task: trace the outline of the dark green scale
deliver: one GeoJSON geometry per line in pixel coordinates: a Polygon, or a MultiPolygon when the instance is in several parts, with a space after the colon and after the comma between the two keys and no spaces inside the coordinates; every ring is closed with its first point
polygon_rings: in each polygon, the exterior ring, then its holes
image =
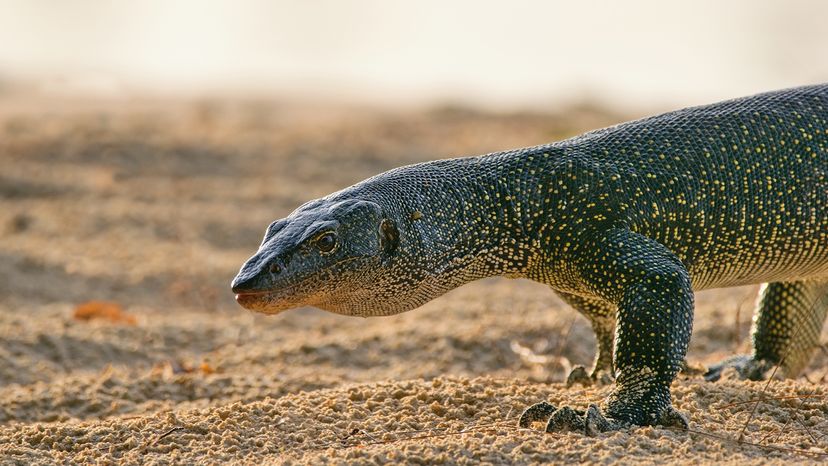
{"type": "Polygon", "coordinates": [[[593,375],[614,374],[617,386],[601,408],[591,407],[586,413],[542,403],[529,408],[520,421],[548,420],[548,429],[573,428],[594,432],[628,424],[684,425],[686,421],[672,409],[669,387],[683,363],[693,324],[693,290],[767,282],[754,324],[754,355],[726,362],[750,377],[779,362],[788,376],[795,376],[807,363],[817,343],[827,309],[828,260],[828,84],[774,92],[673,112],[600,130],[558,143],[477,157],[442,160],[395,169],[298,208],[292,215],[271,225],[259,251],[245,264],[233,284],[242,306],[270,313],[307,304],[349,315],[388,315],[413,309],[462,284],[488,276],[526,277],[547,284],[591,320],[600,344],[593,375]],[[339,239],[335,249],[320,248],[318,239],[328,233],[339,239]]]}

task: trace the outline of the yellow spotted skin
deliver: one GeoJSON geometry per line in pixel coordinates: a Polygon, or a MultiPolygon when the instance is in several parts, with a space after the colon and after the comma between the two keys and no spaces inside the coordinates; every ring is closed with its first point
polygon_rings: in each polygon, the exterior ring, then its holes
{"type": "Polygon", "coordinates": [[[307,304],[349,315],[388,315],[413,309],[466,282],[490,276],[526,277],[549,285],[593,321],[601,345],[595,368],[605,369],[614,352],[615,389],[602,406],[580,413],[542,403],[527,410],[520,423],[549,418],[548,428],[584,428],[587,432],[631,424],[685,424],[672,407],[669,388],[685,356],[692,328],[693,290],[768,282],[754,330],[756,351],[750,361],[779,361],[784,352],[792,372],[804,366],[825,316],[825,306],[810,311],[828,278],[828,84],[767,93],[674,112],[618,125],[552,144],[476,157],[441,160],[395,169],[304,205],[270,226],[257,253],[247,261],[232,284],[240,305],[268,314],[307,304]],[[327,233],[337,238],[333,249],[318,239],[327,233]]]}

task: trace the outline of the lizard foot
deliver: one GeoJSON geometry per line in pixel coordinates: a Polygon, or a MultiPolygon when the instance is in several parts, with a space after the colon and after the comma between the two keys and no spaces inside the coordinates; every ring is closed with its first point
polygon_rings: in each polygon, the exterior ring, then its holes
{"type": "Polygon", "coordinates": [[[603,370],[595,370],[590,376],[584,366],[579,366],[574,367],[567,377],[566,384],[567,387],[577,384],[585,386],[592,386],[593,384],[601,386],[611,385],[614,381],[614,379],[610,372],[603,370]]]}
{"type": "MultiPolygon", "coordinates": [[[[605,416],[597,405],[591,404],[586,411],[574,409],[568,406],[559,408],[545,401],[531,406],[525,410],[519,419],[519,427],[528,428],[532,422],[546,422],[545,432],[580,432],[592,437],[601,433],[624,429],[633,425],[629,422],[605,416]]],[[[665,427],[687,430],[689,426],[687,418],[671,406],[653,424],[665,427]]]]}
{"type": "Polygon", "coordinates": [[[559,409],[549,403],[544,401],[531,406],[524,411],[519,420],[519,426],[524,428],[529,427],[532,422],[546,422],[545,432],[580,432],[593,437],[599,433],[625,428],[629,424],[606,418],[596,405],[590,405],[587,411],[577,410],[567,406],[559,409]]]}
{"type": "Polygon", "coordinates": [[[747,379],[756,381],[765,379],[768,371],[773,368],[774,364],[764,360],[757,360],[749,355],[738,355],[726,359],[718,364],[711,366],[703,376],[708,381],[717,381],[725,374],[731,370],[736,373],[737,377],[743,380],[747,379]]]}

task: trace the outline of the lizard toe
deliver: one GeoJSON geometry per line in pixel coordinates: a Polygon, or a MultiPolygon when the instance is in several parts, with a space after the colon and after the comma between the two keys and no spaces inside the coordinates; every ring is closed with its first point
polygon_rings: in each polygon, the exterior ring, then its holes
{"type": "Polygon", "coordinates": [[[589,436],[596,436],[600,433],[618,430],[628,427],[626,423],[621,422],[605,417],[597,405],[591,404],[588,409],[585,416],[585,434],[589,436]]]}
{"type": "Polygon", "coordinates": [[[585,424],[584,413],[567,406],[559,409],[554,412],[549,419],[545,428],[546,432],[583,432],[585,428],[585,424]]]}
{"type": "Polygon", "coordinates": [[[671,406],[660,416],[657,422],[658,425],[668,428],[683,430],[689,429],[689,422],[686,416],[671,406]]]}
{"type": "Polygon", "coordinates": [[[521,415],[518,422],[519,427],[524,428],[528,428],[534,422],[547,422],[550,417],[557,409],[555,406],[545,401],[542,401],[531,406],[525,409],[521,415]]]}

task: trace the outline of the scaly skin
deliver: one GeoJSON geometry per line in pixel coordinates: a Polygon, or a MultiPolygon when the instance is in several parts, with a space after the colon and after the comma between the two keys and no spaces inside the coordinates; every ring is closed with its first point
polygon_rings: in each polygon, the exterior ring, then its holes
{"type": "Polygon", "coordinates": [[[774,92],[677,111],[608,128],[556,143],[476,157],[441,160],[394,169],[297,208],[290,216],[271,224],[257,253],[244,265],[232,284],[240,305],[267,314],[305,305],[356,316],[389,315],[413,309],[464,283],[489,276],[526,277],[548,285],[592,320],[600,340],[595,370],[614,372],[617,384],[603,405],[582,412],[541,403],[528,409],[520,422],[547,421],[547,430],[574,429],[593,433],[632,424],[686,426],[686,420],[672,408],[669,388],[686,354],[693,318],[693,290],[769,282],[754,322],[754,355],[725,363],[751,377],[777,362],[792,377],[809,361],[828,307],[824,300],[828,271],[828,84],[774,92]]]}

